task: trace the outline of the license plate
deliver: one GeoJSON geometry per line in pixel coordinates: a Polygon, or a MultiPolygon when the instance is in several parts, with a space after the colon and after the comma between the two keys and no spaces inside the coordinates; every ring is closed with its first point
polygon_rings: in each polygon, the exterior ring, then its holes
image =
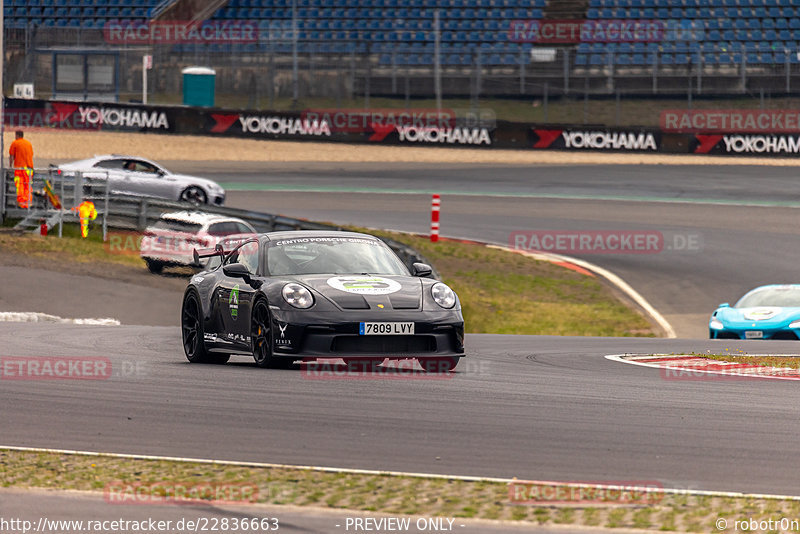
{"type": "Polygon", "coordinates": [[[414,335],[414,322],[360,322],[359,335],[414,335]]]}
{"type": "Polygon", "coordinates": [[[762,339],[763,337],[763,332],[761,331],[745,331],[745,338],[748,339],[762,339]]]}

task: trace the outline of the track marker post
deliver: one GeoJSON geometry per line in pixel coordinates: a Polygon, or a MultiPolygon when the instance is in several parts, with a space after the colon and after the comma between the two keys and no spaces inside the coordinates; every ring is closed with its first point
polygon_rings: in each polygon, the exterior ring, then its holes
{"type": "Polygon", "coordinates": [[[439,194],[432,194],[431,215],[430,242],[438,242],[439,238],[440,218],[440,210],[441,202],[439,194]]]}

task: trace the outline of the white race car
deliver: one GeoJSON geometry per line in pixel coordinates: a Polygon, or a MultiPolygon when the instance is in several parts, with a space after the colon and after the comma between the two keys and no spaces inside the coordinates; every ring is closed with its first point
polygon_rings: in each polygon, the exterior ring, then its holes
{"type": "Polygon", "coordinates": [[[210,179],[172,173],[162,166],[152,161],[140,157],[113,154],[99,156],[60,165],[55,168],[64,173],[81,172],[87,177],[98,179],[108,178],[111,194],[128,194],[161,198],[178,201],[186,201],[198,205],[207,204],[223,206],[225,199],[225,190],[218,184],[210,179]]]}
{"type": "Polygon", "coordinates": [[[204,262],[197,264],[194,260],[194,248],[214,248],[225,236],[238,235],[249,237],[255,235],[256,231],[250,224],[241,219],[196,211],[182,211],[162,214],[159,220],[153,225],[147,228],[141,242],[140,255],[152,273],[159,273],[166,266],[188,265],[202,268],[204,262]]]}

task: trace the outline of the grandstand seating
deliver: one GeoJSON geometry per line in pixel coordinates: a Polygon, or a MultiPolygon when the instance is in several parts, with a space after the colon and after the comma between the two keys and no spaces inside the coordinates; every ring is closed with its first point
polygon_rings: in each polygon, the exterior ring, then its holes
{"type": "MultiPolygon", "coordinates": [[[[339,53],[373,51],[384,65],[428,65],[433,63],[433,30],[434,10],[439,9],[441,20],[442,61],[445,65],[464,66],[475,64],[513,66],[529,62],[529,52],[536,44],[509,41],[509,25],[512,20],[544,18],[549,0],[296,0],[300,52],[339,53]]],[[[725,66],[745,61],[749,64],[769,64],[798,63],[797,52],[800,48],[800,4],[793,0],[589,0],[586,12],[579,16],[591,22],[613,19],[642,19],[656,21],[667,29],[664,38],[656,42],[587,42],[556,46],[574,49],[574,65],[587,67],[614,64],[619,66],[692,65],[699,62],[711,66],[725,66]]],[[[11,28],[47,27],[100,29],[112,21],[145,21],[159,0],[6,0],[4,10],[5,26],[11,28]]],[[[288,53],[292,46],[286,37],[292,18],[292,0],[232,0],[212,16],[217,21],[244,20],[257,22],[263,36],[259,43],[224,45],[177,45],[179,50],[193,50],[199,46],[207,46],[210,52],[255,52],[269,50],[288,53]]]]}

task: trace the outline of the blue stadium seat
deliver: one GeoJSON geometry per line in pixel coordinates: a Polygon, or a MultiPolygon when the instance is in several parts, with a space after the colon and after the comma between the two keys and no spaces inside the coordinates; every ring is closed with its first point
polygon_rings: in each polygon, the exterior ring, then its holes
{"type": "Polygon", "coordinates": [[[585,53],[580,53],[575,56],[575,65],[580,66],[586,66],[588,63],[588,57],[585,53]]]}

